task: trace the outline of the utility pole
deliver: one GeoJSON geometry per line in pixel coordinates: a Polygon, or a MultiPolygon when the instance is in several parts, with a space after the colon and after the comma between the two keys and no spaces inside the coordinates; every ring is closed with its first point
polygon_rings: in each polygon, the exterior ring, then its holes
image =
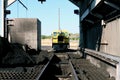
{"type": "Polygon", "coordinates": [[[58,10],[58,25],[60,31],[60,7],[58,10]]]}

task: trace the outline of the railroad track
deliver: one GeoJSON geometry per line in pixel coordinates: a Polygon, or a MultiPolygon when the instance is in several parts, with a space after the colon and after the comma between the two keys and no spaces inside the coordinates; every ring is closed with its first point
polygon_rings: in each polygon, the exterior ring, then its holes
{"type": "Polygon", "coordinates": [[[75,51],[71,52],[67,51],[69,52],[59,52],[55,53],[57,52],[52,53],[52,52],[48,54],[53,54],[49,59],[49,61],[45,64],[41,64],[30,67],[26,67],[27,70],[20,71],[10,70],[8,72],[7,68],[6,70],[0,70],[0,80],[112,80],[114,79],[110,79],[109,74],[109,73],[98,68],[92,64],[91,64],[89,60],[84,60],[86,59],[81,58],[80,54],[79,54],[75,51]]]}
{"type": "Polygon", "coordinates": [[[5,69],[5,68],[0,71],[0,80],[39,80],[43,73],[50,63],[52,59],[52,57],[55,55],[53,55],[49,61],[48,60],[47,64],[41,64],[30,67],[22,67],[19,69],[21,69],[21,70],[21,71],[17,69],[18,70],[14,70],[14,68],[9,68],[5,69]],[[21,68],[22,68],[23,68],[22,70],[21,68]]]}

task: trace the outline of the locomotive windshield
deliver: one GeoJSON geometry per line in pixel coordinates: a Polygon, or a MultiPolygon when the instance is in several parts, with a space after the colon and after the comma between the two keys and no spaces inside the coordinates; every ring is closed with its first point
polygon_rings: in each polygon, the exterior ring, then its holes
{"type": "Polygon", "coordinates": [[[53,36],[56,36],[57,34],[57,32],[53,32],[53,36]]]}

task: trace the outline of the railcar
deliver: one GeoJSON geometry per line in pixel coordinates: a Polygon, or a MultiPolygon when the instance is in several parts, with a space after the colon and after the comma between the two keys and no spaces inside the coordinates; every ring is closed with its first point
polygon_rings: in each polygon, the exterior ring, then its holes
{"type": "Polygon", "coordinates": [[[66,30],[56,30],[52,32],[52,48],[55,50],[66,50],[70,47],[69,38],[69,32],[66,30]]]}

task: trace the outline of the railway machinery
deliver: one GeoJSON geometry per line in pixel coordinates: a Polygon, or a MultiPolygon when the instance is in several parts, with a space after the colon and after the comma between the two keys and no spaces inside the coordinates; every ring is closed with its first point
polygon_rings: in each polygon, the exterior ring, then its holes
{"type": "Polygon", "coordinates": [[[70,44],[69,37],[69,33],[65,30],[57,30],[53,32],[52,35],[52,48],[55,50],[67,50],[69,48],[70,44]]]}
{"type": "MultiPolygon", "coordinates": [[[[120,21],[119,19],[120,15],[120,1],[118,0],[68,0],[80,8],[78,9],[80,10],[74,10],[75,14],[79,15],[80,19],[80,44],[79,48],[75,50],[71,49],[64,51],[40,50],[41,46],[37,44],[40,42],[40,38],[36,37],[40,35],[40,31],[37,30],[40,29],[40,26],[36,26],[34,25],[34,29],[32,28],[33,24],[37,24],[41,24],[39,20],[37,19],[24,19],[24,20],[29,22],[29,24],[27,23],[23,23],[23,19],[9,19],[7,23],[6,19],[6,15],[10,13],[10,11],[5,8],[13,3],[13,2],[18,1],[27,9],[27,7],[19,0],[2,0],[2,23],[1,23],[4,30],[3,33],[4,31],[3,37],[0,37],[0,80],[120,80],[120,58],[118,52],[119,54],[119,46],[120,44],[116,43],[119,41],[119,36],[115,36],[113,35],[119,33],[118,29],[119,25],[120,24],[116,24],[113,29],[113,25],[111,28],[111,24],[114,25],[114,23],[119,23],[120,21]],[[26,25],[30,25],[29,30],[31,32],[30,34],[26,34],[28,30],[24,31],[26,28],[27,30],[26,25]],[[32,32],[34,31],[31,30],[35,30],[34,35],[34,40],[30,37],[33,33],[32,32]],[[112,38],[108,37],[108,34],[113,34],[112,38]],[[21,34],[19,26],[20,28],[21,26],[23,30],[21,34]],[[22,26],[18,24],[17,25],[18,21],[22,26]],[[16,24],[12,25],[15,21],[16,23],[16,24]],[[8,27],[10,28],[10,31],[8,31],[8,27]],[[112,54],[112,52],[116,53],[118,54],[112,54]],[[113,42],[111,44],[111,41],[115,41],[113,42]],[[10,26],[15,26],[13,27],[9,27],[10,26]],[[27,43],[25,44],[22,43],[27,43]]],[[[46,0],[37,0],[43,2],[46,0]]]]}

